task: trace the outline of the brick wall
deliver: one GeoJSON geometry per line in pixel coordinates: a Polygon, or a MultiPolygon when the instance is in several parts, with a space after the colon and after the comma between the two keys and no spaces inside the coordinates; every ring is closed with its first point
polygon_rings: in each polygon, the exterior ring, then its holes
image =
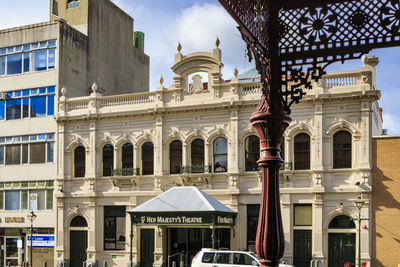
{"type": "Polygon", "coordinates": [[[400,263],[400,136],[381,136],[373,138],[373,168],[372,175],[373,183],[372,204],[373,208],[372,221],[372,266],[376,267],[387,266],[392,266],[397,267],[400,263]]]}

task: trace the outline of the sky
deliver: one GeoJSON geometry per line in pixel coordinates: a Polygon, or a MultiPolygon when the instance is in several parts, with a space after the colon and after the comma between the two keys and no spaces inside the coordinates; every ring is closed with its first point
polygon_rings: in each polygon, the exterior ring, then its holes
{"type": "MultiPolygon", "coordinates": [[[[182,55],[200,51],[212,51],[217,36],[221,42],[220,47],[222,51],[222,60],[224,64],[223,73],[223,78],[227,79],[231,78],[235,66],[241,73],[254,67],[254,63],[249,63],[246,57],[245,45],[237,29],[236,24],[216,0],[111,0],[117,5],[134,18],[134,30],[145,32],[145,53],[150,56],[150,90],[154,91],[158,84],[158,79],[161,75],[165,78],[164,86],[169,87],[172,82],[172,73],[170,68],[174,63],[174,56],[178,42],[182,44],[182,55]]],[[[400,48],[394,48],[374,50],[369,55],[377,56],[380,62],[376,69],[377,73],[377,89],[381,90],[382,94],[379,104],[383,109],[383,127],[387,129],[389,134],[400,134],[400,48]]],[[[2,5],[0,11],[0,29],[2,29],[47,21],[49,9],[49,0],[1,0],[2,5]]],[[[362,60],[352,60],[344,64],[336,63],[329,67],[328,71],[337,71],[356,70],[362,67],[362,60]]]]}

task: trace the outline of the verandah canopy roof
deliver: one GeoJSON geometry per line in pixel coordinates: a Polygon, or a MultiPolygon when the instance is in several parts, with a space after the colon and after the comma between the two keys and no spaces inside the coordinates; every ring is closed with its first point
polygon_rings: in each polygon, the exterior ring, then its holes
{"type": "Polygon", "coordinates": [[[159,195],[151,199],[128,212],[131,216],[133,224],[144,225],[224,225],[233,226],[236,213],[232,210],[194,186],[188,187],[173,187],[159,195]]]}

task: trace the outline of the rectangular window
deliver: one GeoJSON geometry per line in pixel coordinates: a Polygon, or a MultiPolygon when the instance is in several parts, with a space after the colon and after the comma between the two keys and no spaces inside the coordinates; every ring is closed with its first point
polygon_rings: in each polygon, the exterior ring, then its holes
{"type": "Polygon", "coordinates": [[[294,205],[294,225],[297,226],[312,226],[312,205],[294,205]]]}
{"type": "Polygon", "coordinates": [[[54,101],[55,97],[54,95],[50,95],[48,96],[47,97],[47,108],[48,106],[47,115],[49,116],[54,115],[55,104],[54,101]]]}
{"type": "Polygon", "coordinates": [[[4,56],[2,57],[0,57],[0,75],[5,75],[6,73],[6,57],[4,56]]]}
{"type": "Polygon", "coordinates": [[[27,210],[28,208],[28,191],[24,190],[25,191],[21,191],[21,209],[23,210],[27,210]]]}
{"type": "Polygon", "coordinates": [[[42,71],[47,69],[47,50],[38,50],[32,53],[32,69],[35,71],[42,71]]]}
{"type": "Polygon", "coordinates": [[[29,98],[23,98],[23,118],[25,118],[29,117],[29,98]]]}
{"type": "Polygon", "coordinates": [[[20,191],[5,191],[5,210],[20,210],[20,191]]]}
{"type": "Polygon", "coordinates": [[[0,191],[0,210],[3,210],[4,208],[3,203],[4,205],[4,197],[3,199],[4,195],[3,191],[0,191]]]}
{"type": "Polygon", "coordinates": [[[13,165],[20,164],[21,162],[21,146],[19,145],[7,145],[6,148],[6,165],[13,165]]]}
{"type": "Polygon", "coordinates": [[[126,206],[105,206],[104,209],[104,250],[125,250],[125,239],[126,241],[125,232],[125,226],[126,206]]]}
{"type": "Polygon", "coordinates": [[[29,152],[28,148],[28,144],[23,144],[22,147],[22,164],[26,164],[28,163],[28,159],[29,155],[28,157],[29,152]]]}
{"type": "Polygon", "coordinates": [[[38,96],[34,97],[31,97],[31,117],[39,117],[46,116],[46,96],[38,96]]]}
{"type": "Polygon", "coordinates": [[[53,208],[53,191],[51,188],[50,190],[46,190],[46,210],[52,210],[53,208]]]}
{"type": "Polygon", "coordinates": [[[29,209],[32,210],[45,210],[46,208],[46,201],[47,203],[46,194],[46,190],[30,190],[29,193],[29,209]]]}
{"type": "Polygon", "coordinates": [[[22,73],[22,54],[14,54],[12,55],[8,55],[7,58],[7,74],[9,75],[18,74],[22,73]]]}
{"type": "Polygon", "coordinates": [[[30,163],[32,164],[43,163],[47,162],[45,160],[45,149],[46,143],[42,142],[44,143],[36,143],[30,144],[30,163]]]}
{"type": "Polygon", "coordinates": [[[53,142],[49,142],[48,144],[47,142],[47,162],[54,162],[54,144],[53,142]]]}
{"type": "Polygon", "coordinates": [[[52,69],[55,68],[55,49],[49,49],[48,52],[48,69],[52,69]]]}
{"type": "Polygon", "coordinates": [[[0,165],[4,165],[4,146],[0,146],[0,165]]]}
{"type": "Polygon", "coordinates": [[[23,61],[24,67],[24,72],[29,72],[30,70],[30,53],[25,53],[23,54],[24,56],[24,63],[23,61]]]}
{"type": "Polygon", "coordinates": [[[258,204],[250,204],[252,205],[247,205],[247,249],[251,251],[255,251],[255,245],[257,229],[259,214],[260,205],[258,204]]]}
{"type": "Polygon", "coordinates": [[[21,99],[11,99],[6,101],[6,114],[7,120],[20,119],[21,119],[21,99]]]}
{"type": "Polygon", "coordinates": [[[0,101],[0,120],[4,120],[5,118],[5,101],[1,100],[0,101]]]}

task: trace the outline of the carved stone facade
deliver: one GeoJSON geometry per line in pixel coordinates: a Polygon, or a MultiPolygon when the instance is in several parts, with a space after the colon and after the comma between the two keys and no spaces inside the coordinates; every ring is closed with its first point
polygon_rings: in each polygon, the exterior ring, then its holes
{"type": "MultiPolygon", "coordinates": [[[[259,83],[240,81],[236,70],[231,81],[223,81],[221,71],[221,52],[218,41],[212,53],[198,53],[182,56],[180,44],[172,69],[175,75],[173,84],[168,88],[164,88],[162,76],[157,91],[119,96],[103,96],[93,88],[91,96],[76,98],[61,97],[57,121],[58,155],[59,159],[56,197],[61,200],[57,207],[57,260],[67,260],[70,256],[70,222],[77,215],[84,217],[87,222],[88,240],[87,260],[102,263],[105,259],[109,266],[125,266],[129,261],[130,247],[129,237],[121,250],[109,250],[105,248],[104,226],[105,206],[125,206],[127,210],[141,204],[171,187],[195,185],[227,206],[238,212],[235,228],[230,231],[230,245],[232,249],[251,248],[248,234],[248,206],[259,204],[261,188],[260,173],[256,171],[246,171],[245,158],[247,137],[257,134],[248,120],[260,99],[259,83]],[[227,164],[225,172],[217,172],[215,164],[214,141],[221,137],[227,139],[227,164]],[[201,171],[193,171],[192,141],[200,138],[204,143],[204,165],[201,171]],[[170,145],[175,139],[182,143],[181,171],[174,173],[171,168],[170,145]],[[124,175],[116,171],[123,168],[123,146],[128,143],[132,144],[133,162],[132,171],[124,175]],[[144,174],[146,155],[142,153],[143,145],[149,142],[153,144],[153,173],[148,175],[144,174]],[[77,146],[85,149],[84,162],[85,174],[81,177],[75,177],[77,160],[74,156],[77,146]],[[103,153],[106,145],[112,145],[112,175],[103,176],[105,162],[103,153]],[[208,77],[207,91],[199,81],[199,72],[208,77]],[[192,85],[189,80],[192,74],[195,78],[192,85]]],[[[382,121],[377,101],[380,97],[380,91],[376,89],[375,80],[376,57],[364,58],[364,65],[361,70],[326,74],[293,110],[293,119],[284,135],[284,155],[285,164],[280,174],[281,204],[285,237],[285,254],[283,260],[288,263],[294,263],[294,239],[299,231],[310,231],[310,260],[328,266],[331,233],[356,233],[356,229],[329,229],[330,222],[340,214],[355,218],[358,212],[353,202],[361,193],[367,203],[362,210],[364,218],[370,215],[372,135],[380,134],[382,121]],[[333,136],[342,130],[351,135],[350,168],[334,168],[333,136]],[[298,134],[307,134],[309,138],[309,169],[295,170],[295,139],[298,134]],[[310,225],[294,225],[295,207],[309,205],[312,214],[310,225]]],[[[154,267],[166,264],[170,240],[168,227],[154,227],[154,267]]],[[[368,229],[361,232],[362,244],[361,251],[362,261],[370,263],[371,254],[370,233],[368,229]]],[[[133,227],[133,264],[140,264],[141,250],[140,227],[133,227]]],[[[130,236],[130,217],[125,217],[125,238],[130,236]]]]}

